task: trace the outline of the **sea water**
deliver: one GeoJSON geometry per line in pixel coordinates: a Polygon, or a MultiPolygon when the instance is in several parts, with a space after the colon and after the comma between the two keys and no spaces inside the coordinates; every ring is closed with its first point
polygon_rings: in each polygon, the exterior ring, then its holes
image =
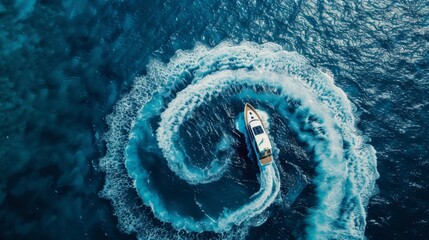
{"type": "Polygon", "coordinates": [[[0,3],[1,134],[0,221],[2,238],[73,239],[295,239],[427,238],[428,206],[428,139],[426,135],[429,109],[428,80],[428,2],[329,2],[279,1],[28,1],[14,0],[0,3]],[[261,111],[273,148],[274,163],[266,167],[259,167],[244,129],[243,108],[247,101],[261,111]]]}

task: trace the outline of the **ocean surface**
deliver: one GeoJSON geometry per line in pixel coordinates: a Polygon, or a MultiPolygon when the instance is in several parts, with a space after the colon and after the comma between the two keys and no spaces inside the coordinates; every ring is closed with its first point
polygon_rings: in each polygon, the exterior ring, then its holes
{"type": "Polygon", "coordinates": [[[429,239],[429,234],[429,1],[218,1],[163,1],[3,0],[0,6],[0,239],[429,239]],[[260,168],[250,146],[243,119],[243,108],[247,101],[257,108],[265,123],[273,148],[274,164],[260,168]]]}

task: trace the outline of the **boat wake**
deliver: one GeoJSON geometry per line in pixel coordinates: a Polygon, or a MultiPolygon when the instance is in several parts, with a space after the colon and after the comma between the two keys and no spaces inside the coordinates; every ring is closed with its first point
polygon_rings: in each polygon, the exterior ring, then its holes
{"type": "MultiPolygon", "coordinates": [[[[377,177],[375,151],[364,139],[356,128],[353,106],[343,91],[334,85],[332,77],[314,68],[299,54],[286,51],[276,44],[259,44],[245,42],[239,45],[224,43],[212,49],[199,45],[190,51],[178,51],[167,65],[155,60],[149,63],[147,76],[136,78],[132,90],[117,103],[115,110],[107,119],[110,129],[106,135],[107,151],[106,156],[100,160],[100,166],[106,174],[106,182],[101,195],[111,200],[123,231],[137,233],[140,238],[207,238],[221,236],[225,238],[243,236],[247,234],[249,227],[261,225],[268,218],[261,218],[276,199],[281,191],[281,186],[289,183],[282,182],[278,167],[285,164],[285,159],[278,158],[280,145],[274,149],[275,163],[261,169],[258,181],[245,174],[253,170],[238,148],[244,135],[234,133],[235,119],[241,114],[244,101],[256,102],[267,110],[268,116],[275,112],[278,121],[285,122],[314,155],[316,176],[312,180],[316,188],[317,202],[307,214],[307,238],[363,238],[366,214],[365,209],[377,177]],[[204,232],[209,235],[193,235],[204,232]]],[[[271,143],[282,142],[281,128],[270,132],[271,143]]],[[[285,199],[293,199],[287,192],[281,192],[285,199]]],[[[291,191],[295,197],[298,191],[291,191]]]]}

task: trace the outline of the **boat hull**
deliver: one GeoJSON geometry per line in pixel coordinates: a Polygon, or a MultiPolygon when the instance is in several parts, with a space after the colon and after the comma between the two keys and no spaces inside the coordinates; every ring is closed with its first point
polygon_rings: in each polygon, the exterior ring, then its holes
{"type": "Polygon", "coordinates": [[[263,123],[261,118],[257,112],[255,108],[246,102],[244,110],[244,116],[246,128],[249,137],[251,142],[252,147],[255,153],[258,160],[258,164],[261,166],[265,166],[270,164],[273,162],[272,153],[272,148],[266,130],[266,128],[263,123]]]}

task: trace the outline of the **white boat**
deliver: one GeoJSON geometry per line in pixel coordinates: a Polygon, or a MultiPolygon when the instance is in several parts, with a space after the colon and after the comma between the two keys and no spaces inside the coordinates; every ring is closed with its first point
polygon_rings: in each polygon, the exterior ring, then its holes
{"type": "Polygon", "coordinates": [[[256,111],[254,107],[253,107],[247,102],[244,109],[244,117],[247,131],[253,148],[255,152],[258,159],[259,166],[264,166],[268,165],[272,163],[272,147],[266,131],[266,129],[260,117],[256,111]]]}

